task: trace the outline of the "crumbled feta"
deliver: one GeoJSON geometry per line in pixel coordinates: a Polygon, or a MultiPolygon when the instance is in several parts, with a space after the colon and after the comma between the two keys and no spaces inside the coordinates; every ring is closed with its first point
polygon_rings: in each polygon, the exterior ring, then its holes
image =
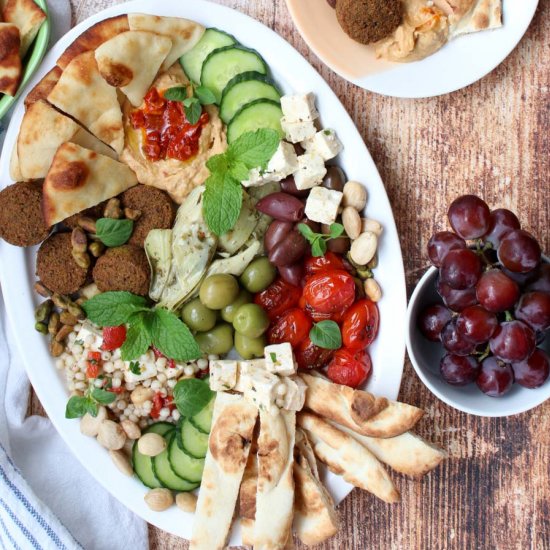
{"type": "Polygon", "coordinates": [[[186,365],[182,364],[174,363],[173,366],[167,366],[162,372],[166,375],[167,379],[175,378],[180,376],[184,371],[186,365]]]}
{"type": "Polygon", "coordinates": [[[324,177],[327,171],[323,158],[315,153],[306,153],[298,157],[298,168],[293,174],[297,190],[303,190],[309,189],[322,183],[324,177]]]}
{"type": "Polygon", "coordinates": [[[85,321],[79,331],[75,339],[74,343],[77,343],[84,347],[89,351],[101,351],[101,345],[103,341],[102,336],[102,331],[97,328],[89,322],[85,321]]]}
{"type": "Polygon", "coordinates": [[[325,162],[337,156],[343,148],[343,146],[333,129],[324,129],[316,133],[312,138],[311,138],[302,143],[307,152],[319,155],[325,162]]]}
{"type": "Polygon", "coordinates": [[[290,343],[287,342],[280,344],[269,345],[264,348],[265,358],[265,367],[269,372],[281,375],[288,375],[295,374],[297,368],[290,343]]]}
{"type": "Polygon", "coordinates": [[[243,392],[249,387],[252,374],[261,371],[265,371],[265,360],[261,358],[259,359],[238,361],[237,378],[234,388],[235,391],[243,392]]]}
{"type": "Polygon", "coordinates": [[[282,408],[294,411],[300,411],[304,405],[307,386],[301,378],[296,376],[292,377],[286,377],[283,379],[286,386],[286,391],[282,398],[282,408]]]}
{"type": "Polygon", "coordinates": [[[283,117],[281,120],[281,127],[285,133],[286,139],[292,143],[298,143],[314,136],[317,131],[313,121],[301,121],[293,122],[283,117]]]}
{"type": "Polygon", "coordinates": [[[243,393],[245,397],[254,403],[259,408],[267,411],[271,411],[277,397],[277,393],[276,389],[279,384],[279,378],[275,375],[267,371],[258,369],[252,375],[246,375],[248,378],[248,382],[243,393]]]}
{"type": "Polygon", "coordinates": [[[312,92],[305,94],[284,95],[281,99],[281,108],[286,119],[290,122],[312,121],[319,117],[319,113],[315,107],[315,96],[312,92]]]}
{"type": "Polygon", "coordinates": [[[210,378],[210,389],[213,391],[226,391],[234,388],[237,382],[237,360],[213,360],[209,362],[210,378]]]}
{"type": "Polygon", "coordinates": [[[305,210],[305,214],[310,220],[329,225],[335,222],[338,212],[339,207],[343,197],[343,192],[332,190],[319,186],[312,188],[306,203],[305,210]]]}
{"type": "Polygon", "coordinates": [[[126,383],[135,383],[157,376],[157,369],[154,361],[149,360],[149,356],[143,355],[135,361],[124,361],[124,378],[126,383]],[[132,373],[131,367],[139,369],[139,374],[132,373]]]}
{"type": "Polygon", "coordinates": [[[249,171],[248,179],[241,182],[244,187],[258,187],[271,182],[275,181],[279,181],[276,174],[270,173],[263,171],[259,168],[254,168],[249,171]]]}

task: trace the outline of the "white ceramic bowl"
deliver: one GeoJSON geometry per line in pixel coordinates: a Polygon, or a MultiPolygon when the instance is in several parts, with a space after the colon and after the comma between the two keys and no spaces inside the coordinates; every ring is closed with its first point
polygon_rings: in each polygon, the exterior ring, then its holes
{"type": "MultiPolygon", "coordinates": [[[[428,341],[421,333],[417,326],[417,318],[424,308],[435,303],[441,303],[441,299],[436,292],[435,284],[438,271],[435,267],[430,267],[418,283],[410,299],[407,314],[407,329],[406,338],[407,350],[412,363],[419,377],[432,393],[447,404],[461,411],[483,417],[502,417],[522,413],[535,407],[550,398],[550,378],[538,389],[527,389],[515,383],[509,393],[499,398],[490,397],[480,391],[476,384],[460,387],[449,385],[441,377],[439,373],[439,363],[444,354],[444,350],[441,344],[428,341]]],[[[548,335],[542,346],[550,354],[550,335],[548,335]]]]}

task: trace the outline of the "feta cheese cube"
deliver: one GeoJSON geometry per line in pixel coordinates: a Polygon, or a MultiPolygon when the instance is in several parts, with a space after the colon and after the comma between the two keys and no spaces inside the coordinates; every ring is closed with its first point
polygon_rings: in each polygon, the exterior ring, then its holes
{"type": "Polygon", "coordinates": [[[210,389],[213,391],[225,391],[233,389],[237,382],[237,360],[211,360],[209,364],[210,376],[210,389]]]}
{"type": "Polygon", "coordinates": [[[281,120],[281,127],[285,133],[286,139],[292,143],[298,143],[314,136],[317,131],[313,122],[314,121],[301,121],[293,122],[283,117],[281,120]]]}
{"type": "Polygon", "coordinates": [[[318,155],[322,157],[325,162],[337,156],[343,148],[343,146],[333,129],[323,129],[315,134],[314,136],[305,142],[307,151],[318,155]]]}
{"type": "Polygon", "coordinates": [[[254,403],[255,405],[264,410],[270,411],[275,402],[277,395],[276,389],[279,384],[279,378],[275,375],[267,371],[259,369],[249,376],[248,384],[243,393],[245,397],[254,403]]]}
{"type": "Polygon", "coordinates": [[[312,189],[306,202],[305,211],[306,216],[311,220],[324,224],[329,225],[335,222],[338,212],[339,207],[343,197],[343,193],[339,191],[331,190],[318,186],[312,189]]]}
{"type": "Polygon", "coordinates": [[[181,364],[175,363],[174,366],[167,366],[163,371],[157,367],[157,370],[159,370],[165,374],[168,379],[179,377],[182,373],[183,373],[185,364],[181,364]]]}
{"type": "Polygon", "coordinates": [[[140,358],[134,361],[125,361],[124,374],[125,383],[135,383],[157,376],[157,369],[154,361],[149,360],[146,356],[141,356],[140,358]],[[135,373],[139,370],[139,374],[135,373]]]}
{"type": "Polygon", "coordinates": [[[288,375],[295,374],[297,368],[290,343],[286,342],[285,343],[279,344],[269,345],[264,348],[265,358],[265,367],[268,372],[275,373],[281,375],[288,375]]]}
{"type": "Polygon", "coordinates": [[[78,333],[73,344],[71,344],[71,347],[75,345],[80,345],[88,351],[101,351],[101,346],[103,342],[102,331],[89,322],[85,320],[81,328],[78,333]]]}
{"type": "Polygon", "coordinates": [[[281,141],[277,149],[267,166],[266,172],[277,175],[279,178],[277,181],[286,177],[295,171],[298,166],[298,159],[293,145],[285,141],[281,141]]]}
{"type": "Polygon", "coordinates": [[[265,360],[261,358],[259,359],[238,361],[237,378],[234,388],[235,391],[244,392],[250,385],[251,376],[256,372],[265,371],[265,360]]]}
{"type": "Polygon", "coordinates": [[[244,187],[258,187],[271,182],[275,181],[279,181],[276,174],[263,171],[259,168],[254,168],[249,171],[248,179],[241,182],[244,187]]]}
{"type": "Polygon", "coordinates": [[[327,171],[323,158],[317,154],[313,153],[306,153],[298,157],[298,168],[293,174],[297,190],[303,190],[309,189],[322,183],[324,177],[327,171]]]}
{"type": "Polygon", "coordinates": [[[283,396],[282,401],[282,408],[293,411],[301,411],[304,405],[307,386],[303,380],[300,377],[295,376],[291,377],[286,377],[283,379],[286,386],[286,391],[283,396]]]}
{"type": "Polygon", "coordinates": [[[312,92],[305,94],[284,95],[281,99],[281,106],[284,116],[289,122],[312,121],[320,116],[315,106],[315,96],[312,92]]]}

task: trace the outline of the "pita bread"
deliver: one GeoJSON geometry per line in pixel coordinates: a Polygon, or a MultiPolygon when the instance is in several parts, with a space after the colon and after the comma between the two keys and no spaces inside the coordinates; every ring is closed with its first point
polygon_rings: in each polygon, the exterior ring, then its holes
{"type": "Polygon", "coordinates": [[[57,149],[44,183],[43,192],[43,210],[44,218],[48,226],[59,222],[76,213],[80,212],[105,200],[115,196],[138,183],[135,174],[125,165],[109,157],[84,148],[72,143],[64,143],[57,149]]]}
{"type": "Polygon", "coordinates": [[[202,481],[195,514],[190,550],[222,550],[225,546],[226,539],[230,529],[241,482],[248,457],[258,412],[257,408],[240,394],[232,394],[218,392],[214,406],[212,426],[209,439],[209,447],[206,457],[202,481]]]}
{"type": "Polygon", "coordinates": [[[254,540],[254,548],[258,550],[284,550],[291,534],[294,504],[294,486],[293,471],[296,415],[294,411],[282,410],[278,413],[273,415],[260,408],[260,432],[258,440],[258,472],[254,540]]]}
{"type": "Polygon", "coordinates": [[[72,60],[63,72],[58,81],[48,96],[48,101],[64,112],[76,119],[98,138],[109,145],[118,153],[122,151],[124,144],[124,133],[121,108],[117,98],[117,91],[103,79],[98,69],[93,52],[85,52],[72,60]]]}
{"type": "Polygon", "coordinates": [[[46,100],[48,95],[57,83],[63,71],[58,66],[54,66],[35,86],[27,95],[25,98],[24,103],[26,109],[38,100],[46,100]]]}
{"type": "Polygon", "coordinates": [[[90,27],[79,36],[75,40],[64,52],[57,61],[57,65],[64,70],[74,58],[83,53],[89,51],[94,50],[104,42],[121,33],[129,30],[128,19],[127,15],[124,14],[106,19],[99,22],[90,27]]]}
{"type": "Polygon", "coordinates": [[[17,150],[17,141],[15,141],[13,145],[12,152],[10,158],[10,163],[9,170],[10,178],[14,181],[24,181],[23,177],[20,170],[19,161],[17,150]]]}
{"type": "Polygon", "coordinates": [[[502,26],[502,13],[501,0],[448,0],[456,12],[448,18],[450,22],[449,37],[454,38],[464,34],[486,30],[498,28],[502,26]]]}
{"type": "Polygon", "coordinates": [[[241,528],[242,544],[246,546],[254,546],[254,531],[256,508],[256,498],[258,473],[256,448],[255,450],[253,442],[250,452],[240,488],[239,495],[239,512],[241,528]]]}
{"type": "Polygon", "coordinates": [[[306,396],[305,407],[323,417],[348,427],[357,432],[373,437],[393,437],[410,430],[424,414],[422,410],[416,407],[384,398],[376,397],[367,392],[353,389],[347,386],[335,384],[318,375],[300,374],[308,386],[306,396]]]}
{"type": "Polygon", "coordinates": [[[182,18],[158,16],[146,14],[128,14],[128,19],[130,30],[137,31],[148,31],[166,36],[172,40],[172,47],[161,67],[161,71],[165,71],[170,67],[184,54],[193,48],[201,38],[206,28],[196,22],[182,18]]]}
{"type": "Polygon", "coordinates": [[[20,47],[20,34],[17,26],[10,23],[0,23],[0,92],[13,97],[18,90],[22,74],[22,68],[20,55],[19,51],[20,47]]]}
{"type": "Polygon", "coordinates": [[[163,61],[170,50],[172,43],[169,38],[148,31],[127,31],[105,42],[95,50],[95,56],[99,71],[108,84],[121,89],[135,107],[139,106],[155,78],[163,61]]]}
{"type": "Polygon", "coordinates": [[[47,17],[44,11],[32,0],[7,0],[4,5],[2,14],[4,21],[15,24],[18,28],[20,33],[20,56],[23,58],[34,40],[42,24],[47,17]]]}
{"type": "Polygon", "coordinates": [[[419,478],[438,466],[440,462],[448,456],[446,452],[412,432],[408,432],[392,438],[374,438],[358,434],[345,426],[329,421],[334,427],[350,435],[369,450],[381,461],[400,473],[419,478]]]}
{"type": "Polygon", "coordinates": [[[370,492],[386,502],[391,503],[400,501],[400,496],[391,479],[384,468],[372,453],[350,436],[332,426],[320,418],[310,413],[300,412],[297,418],[298,425],[304,429],[316,455],[335,474],[342,475],[345,480],[355,486],[370,492]]]}

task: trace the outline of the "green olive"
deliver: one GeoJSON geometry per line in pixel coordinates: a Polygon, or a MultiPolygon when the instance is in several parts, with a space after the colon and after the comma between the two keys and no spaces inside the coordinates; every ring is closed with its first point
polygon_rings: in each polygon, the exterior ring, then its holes
{"type": "Polygon", "coordinates": [[[243,305],[251,302],[252,298],[251,294],[245,290],[241,290],[239,294],[235,300],[230,304],[225,307],[221,310],[221,318],[225,321],[232,323],[234,319],[236,313],[239,308],[243,305]]]}
{"type": "Polygon", "coordinates": [[[262,335],[267,329],[269,325],[269,319],[265,311],[258,305],[253,303],[252,303],[241,305],[238,310],[233,321],[233,326],[237,332],[249,338],[256,338],[262,335]]]}
{"type": "Polygon", "coordinates": [[[233,327],[226,323],[219,324],[209,331],[196,334],[195,338],[202,352],[208,354],[222,355],[228,353],[233,347],[233,327]]]}
{"type": "Polygon", "coordinates": [[[274,281],[277,272],[275,266],[271,263],[267,257],[259,257],[251,262],[240,277],[241,284],[249,291],[254,293],[263,291],[274,281]]]}
{"type": "Polygon", "coordinates": [[[239,292],[239,286],[235,277],[228,274],[216,274],[207,277],[201,285],[199,294],[200,300],[207,308],[215,310],[220,310],[233,302],[236,298],[239,292]]]}
{"type": "Polygon", "coordinates": [[[211,329],[215,326],[217,318],[216,311],[211,310],[201,303],[200,298],[196,298],[184,305],[181,311],[181,318],[191,330],[203,332],[211,329]]]}
{"type": "Polygon", "coordinates": [[[247,360],[256,357],[264,357],[264,350],[266,343],[265,337],[263,335],[256,338],[249,338],[237,332],[235,334],[235,346],[236,350],[243,359],[247,360]]]}

